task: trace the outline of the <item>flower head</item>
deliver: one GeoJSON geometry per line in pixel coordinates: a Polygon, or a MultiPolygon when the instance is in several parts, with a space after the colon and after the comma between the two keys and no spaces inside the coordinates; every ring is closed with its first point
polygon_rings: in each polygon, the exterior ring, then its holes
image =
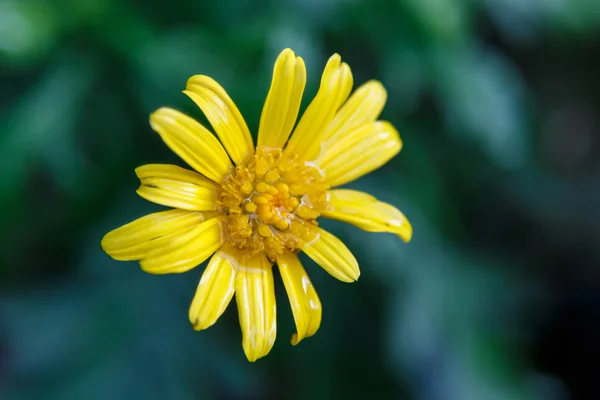
{"type": "Polygon", "coordinates": [[[274,67],[273,78],[261,116],[256,149],[244,119],[224,89],[210,77],[199,75],[189,78],[185,92],[204,112],[217,137],[194,119],[170,108],[162,108],[151,114],[150,124],[167,145],[195,171],[172,165],[152,164],[136,168],[141,184],[137,193],[147,200],[173,209],[147,215],[108,233],[102,240],[102,248],[116,260],[138,260],[144,271],[157,274],[186,272],[212,256],[202,276],[189,311],[190,320],[195,330],[206,329],[215,323],[235,294],[243,337],[242,344],[248,360],[253,361],[268,354],[276,337],[276,311],[272,267],[277,264],[290,301],[297,331],[292,338],[293,345],[317,332],[321,321],[321,302],[296,253],[303,251],[332,276],[344,282],[355,282],[360,274],[356,259],[340,240],[318,226],[317,218],[321,216],[344,221],[370,232],[393,232],[408,242],[413,229],[399,210],[364,193],[346,189],[334,189],[380,167],[400,151],[403,143],[391,123],[377,120],[386,102],[386,91],[378,81],[368,81],[351,94],[353,81],[350,69],[336,53],[328,60],[316,95],[296,125],[306,79],[305,67],[302,59],[286,48],[279,56],[274,67]]]}

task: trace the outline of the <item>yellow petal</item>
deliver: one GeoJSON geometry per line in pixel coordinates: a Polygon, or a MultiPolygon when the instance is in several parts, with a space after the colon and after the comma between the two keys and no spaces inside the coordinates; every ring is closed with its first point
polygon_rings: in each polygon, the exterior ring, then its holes
{"type": "Polygon", "coordinates": [[[177,236],[185,233],[190,229],[201,223],[206,219],[203,213],[180,210],[168,210],[147,215],[107,233],[101,241],[101,245],[105,252],[113,258],[120,261],[139,260],[144,258],[151,250],[163,247],[177,236]]]}
{"type": "Polygon", "coordinates": [[[343,137],[348,133],[357,128],[368,123],[374,122],[378,118],[384,107],[387,99],[387,92],[381,83],[377,81],[369,81],[362,85],[353,93],[345,104],[339,109],[330,125],[328,126],[323,138],[325,141],[332,140],[337,140],[343,137]]]}
{"type": "Polygon", "coordinates": [[[336,111],[338,111],[343,104],[345,103],[349,96],[352,91],[354,81],[353,80],[353,76],[350,67],[346,63],[342,63],[340,70],[340,92],[337,99],[336,111]]]}
{"type": "Polygon", "coordinates": [[[314,335],[320,326],[322,314],[322,309],[320,300],[305,270],[299,260],[296,254],[292,253],[285,253],[278,257],[277,261],[282,279],[289,298],[296,326],[297,333],[293,335],[291,341],[292,345],[296,345],[304,338],[314,335]]]}
{"type": "Polygon", "coordinates": [[[248,128],[244,120],[237,107],[223,88],[215,81],[211,78],[203,75],[194,75],[188,81],[184,93],[190,97],[201,109],[209,121],[233,161],[238,165],[250,160],[253,155],[254,147],[252,139],[248,128]]]}
{"type": "Polygon", "coordinates": [[[195,120],[178,111],[168,108],[161,108],[151,114],[150,121],[152,127],[169,147],[190,166],[202,174],[215,182],[222,183],[229,172],[232,165],[227,154],[215,136],[195,120]]]}
{"type": "Polygon", "coordinates": [[[407,242],[411,239],[412,233],[412,228],[409,222],[401,211],[389,204],[379,201],[375,198],[365,193],[353,190],[337,189],[328,192],[329,198],[329,204],[327,209],[320,214],[325,217],[342,221],[349,223],[367,231],[374,232],[391,232],[396,234],[407,242]]]}
{"type": "Polygon", "coordinates": [[[296,57],[291,49],[284,49],[275,62],[271,86],[266,99],[261,116],[258,137],[258,145],[270,148],[283,148],[296,122],[306,81],[306,70],[302,58],[296,57]]]}
{"type": "Polygon", "coordinates": [[[213,255],[206,269],[203,273],[189,311],[189,318],[195,330],[203,330],[213,325],[222,314],[230,302],[235,292],[237,261],[240,257],[239,253],[233,248],[224,247],[213,255]]]}
{"type": "Polygon", "coordinates": [[[216,184],[198,173],[173,165],[149,164],[137,168],[136,173],[142,184],[137,191],[140,196],[148,200],[161,205],[182,209],[196,211],[210,211],[215,209],[217,199],[216,192],[217,188],[216,184]]]}
{"type": "Polygon", "coordinates": [[[223,217],[215,217],[198,224],[184,233],[176,236],[162,247],[149,251],[148,253],[140,263],[142,270],[155,274],[178,273],[185,272],[195,267],[203,262],[212,254],[220,248],[223,242],[223,238],[221,230],[221,224],[223,217]]]}
{"type": "Polygon", "coordinates": [[[348,248],[336,237],[330,233],[318,227],[314,227],[317,237],[311,241],[302,244],[302,249],[309,257],[323,268],[327,272],[334,277],[344,282],[352,282],[358,280],[360,273],[358,263],[348,248]]]}
{"type": "Polygon", "coordinates": [[[305,111],[284,152],[289,157],[296,155],[299,160],[312,161],[318,156],[321,149],[321,143],[325,130],[332,120],[338,108],[346,99],[350,91],[348,87],[352,87],[352,75],[349,66],[345,63],[341,63],[341,57],[335,53],[329,60],[325,68],[318,93],[305,111]]]}
{"type": "Polygon", "coordinates": [[[236,298],[242,335],[242,343],[247,359],[252,362],[268,354],[274,343],[276,335],[276,308],[273,277],[271,265],[264,254],[260,254],[244,261],[238,271],[236,281],[236,298]]]}
{"type": "Polygon", "coordinates": [[[324,173],[326,182],[332,187],[341,185],[356,179],[380,167],[396,155],[402,149],[402,142],[397,131],[389,122],[383,121],[376,122],[361,126],[334,143],[328,142],[326,147],[316,163],[324,173]]]}

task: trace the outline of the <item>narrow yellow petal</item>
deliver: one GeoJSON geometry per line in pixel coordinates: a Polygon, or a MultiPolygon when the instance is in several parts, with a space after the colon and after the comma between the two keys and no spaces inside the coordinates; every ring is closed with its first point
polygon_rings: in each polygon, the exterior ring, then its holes
{"type": "Polygon", "coordinates": [[[313,336],[320,327],[322,313],[322,309],[320,300],[305,270],[299,260],[296,254],[292,253],[285,253],[278,257],[277,261],[282,279],[289,298],[297,331],[292,337],[291,341],[292,345],[297,345],[303,338],[313,336]]]}
{"type": "Polygon", "coordinates": [[[396,234],[402,238],[406,242],[410,241],[412,234],[412,228],[409,222],[401,211],[389,204],[379,201],[375,198],[365,193],[357,191],[344,189],[337,189],[328,192],[329,198],[329,204],[327,209],[320,214],[325,217],[342,221],[349,223],[369,232],[391,232],[396,234]]]}
{"type": "Polygon", "coordinates": [[[117,260],[124,261],[144,259],[151,250],[163,247],[177,236],[186,232],[204,221],[205,217],[203,213],[180,210],[168,210],[147,215],[118,228],[106,234],[101,242],[101,246],[108,255],[117,260]]]}
{"type": "Polygon", "coordinates": [[[229,172],[232,165],[227,154],[215,136],[195,120],[178,111],[168,108],[161,108],[151,114],[150,121],[152,127],[169,147],[190,166],[208,178],[221,184],[229,172]]]}
{"type": "Polygon", "coordinates": [[[303,59],[296,57],[292,49],[284,49],[275,62],[271,86],[266,99],[261,116],[258,137],[258,146],[273,148],[283,148],[296,122],[306,81],[306,71],[303,59]]]}
{"type": "Polygon", "coordinates": [[[253,155],[254,147],[251,135],[244,119],[236,106],[224,89],[215,81],[210,77],[202,75],[194,75],[188,81],[184,93],[190,97],[201,109],[209,121],[233,161],[238,165],[250,160],[253,155]]]}
{"type": "Polygon", "coordinates": [[[215,209],[217,198],[216,192],[217,188],[216,184],[198,173],[174,165],[152,164],[137,167],[136,173],[142,184],[137,191],[140,196],[148,200],[161,205],[182,209],[196,211],[211,211],[215,209]]]}
{"type": "Polygon", "coordinates": [[[142,270],[155,274],[178,273],[185,272],[195,267],[203,262],[212,254],[220,248],[223,242],[223,236],[221,230],[221,224],[223,217],[215,217],[198,224],[183,234],[173,237],[173,239],[160,248],[154,249],[149,252],[140,263],[142,270]]]}
{"type": "Polygon", "coordinates": [[[385,121],[376,121],[376,122],[364,125],[348,133],[342,138],[334,143],[328,142],[316,163],[324,173],[326,182],[331,186],[338,186],[352,181],[380,167],[396,155],[402,149],[402,142],[398,133],[392,125],[385,121]]]}
{"type": "Polygon", "coordinates": [[[331,123],[338,108],[346,99],[351,89],[352,83],[352,75],[349,66],[345,63],[341,63],[341,57],[335,53],[329,60],[323,73],[319,90],[317,94],[304,113],[285,150],[285,154],[289,157],[296,155],[299,160],[312,161],[319,155],[321,148],[321,142],[326,128],[331,123]]]}
{"type": "Polygon", "coordinates": [[[352,282],[358,280],[360,273],[358,263],[348,248],[336,237],[330,233],[318,227],[314,227],[317,235],[314,240],[302,244],[302,249],[309,257],[323,268],[327,272],[334,277],[344,282],[352,282]]]}
{"type": "Polygon", "coordinates": [[[240,256],[236,249],[224,246],[223,248],[213,255],[206,269],[203,273],[189,311],[189,318],[195,330],[203,330],[213,325],[224,312],[231,300],[235,292],[237,267],[240,256]]]}
{"type": "Polygon", "coordinates": [[[362,85],[353,93],[345,104],[339,109],[330,125],[327,128],[323,138],[325,141],[334,140],[338,140],[356,128],[366,124],[376,121],[384,108],[387,98],[387,92],[381,83],[377,81],[369,81],[362,85]]]}
{"type": "Polygon", "coordinates": [[[346,63],[342,63],[340,70],[340,92],[337,98],[338,104],[335,106],[337,112],[344,103],[345,103],[349,96],[352,91],[353,85],[354,84],[353,77],[350,67],[346,63]]]}
{"type": "Polygon", "coordinates": [[[248,361],[253,362],[269,353],[274,343],[276,335],[276,308],[272,267],[265,255],[261,253],[256,256],[245,260],[238,270],[236,281],[236,298],[242,335],[242,344],[248,361]]]}

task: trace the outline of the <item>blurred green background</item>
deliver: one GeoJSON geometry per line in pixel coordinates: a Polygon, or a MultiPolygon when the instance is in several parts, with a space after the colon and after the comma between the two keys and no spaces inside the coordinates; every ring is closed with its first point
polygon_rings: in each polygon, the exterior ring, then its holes
{"type": "Polygon", "coordinates": [[[600,2],[596,0],[218,0],[0,0],[0,399],[314,399],[359,398],[449,400],[552,399],[600,399],[598,384],[600,347],[600,145],[598,133],[600,97],[600,2]],[[288,341],[295,328],[283,286],[277,278],[278,339],[270,355],[251,365],[245,360],[234,303],[214,328],[194,333],[186,314],[203,267],[182,275],[154,276],[143,273],[136,263],[113,262],[100,248],[101,237],[109,230],[159,208],[137,197],[134,168],[147,162],[182,164],[148,126],[148,113],[161,106],[172,106],[203,120],[200,112],[181,92],[189,75],[207,73],[228,90],[255,133],[277,53],[289,46],[306,61],[309,79],[304,104],[314,95],[327,56],[336,51],[351,65],[357,85],[371,78],[382,80],[390,95],[383,117],[399,127],[405,149],[382,169],[348,186],[370,192],[402,209],[414,225],[414,240],[407,245],[391,234],[369,234],[352,227],[326,221],[322,224],[343,239],[355,254],[362,268],[361,280],[351,286],[337,282],[312,263],[306,265],[325,308],[320,332],[293,348],[288,341]]]}

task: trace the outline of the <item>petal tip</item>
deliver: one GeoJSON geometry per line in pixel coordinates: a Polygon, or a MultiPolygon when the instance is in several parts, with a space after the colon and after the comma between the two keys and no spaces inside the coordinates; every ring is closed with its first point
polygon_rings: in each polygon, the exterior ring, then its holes
{"type": "Polygon", "coordinates": [[[341,56],[337,53],[335,53],[330,56],[329,61],[335,61],[341,63],[341,56]]]}
{"type": "Polygon", "coordinates": [[[146,165],[144,165],[136,167],[134,171],[139,180],[141,177],[143,170],[147,168],[146,165]]]}
{"type": "Polygon", "coordinates": [[[167,115],[176,110],[174,110],[168,107],[161,107],[153,111],[150,115],[150,119],[151,123],[154,119],[154,121],[158,119],[167,117],[167,115]]]}
{"type": "Polygon", "coordinates": [[[198,320],[192,319],[190,319],[191,325],[192,323],[192,328],[196,331],[200,331],[204,329],[205,328],[201,326],[198,320]]]}
{"type": "Polygon", "coordinates": [[[141,185],[136,190],[136,194],[145,199],[145,195],[144,186],[143,184],[139,184],[141,185]]]}
{"type": "Polygon", "coordinates": [[[197,74],[199,75],[194,75],[189,78],[188,79],[186,82],[186,89],[189,89],[190,84],[191,85],[198,84],[202,84],[202,82],[208,79],[212,79],[211,78],[205,75],[197,74]]]}
{"type": "Polygon", "coordinates": [[[306,77],[306,69],[304,61],[302,57],[298,56],[295,57],[296,65],[296,71],[301,70],[299,71],[303,71],[298,75],[302,77],[301,81],[305,81],[306,77]]]}
{"type": "Polygon", "coordinates": [[[151,128],[156,132],[160,134],[163,132],[163,128],[170,122],[174,120],[173,113],[177,111],[166,107],[163,107],[156,110],[150,114],[149,121],[151,128]]]}
{"type": "Polygon", "coordinates": [[[198,95],[194,92],[190,90],[186,87],[186,89],[182,90],[182,93],[189,97],[190,99],[194,100],[194,97],[198,95]]]}
{"type": "Polygon", "coordinates": [[[339,280],[345,283],[352,283],[357,282],[360,276],[360,271],[356,270],[357,271],[352,271],[348,274],[344,274],[337,277],[339,280]]]}
{"type": "Polygon", "coordinates": [[[402,227],[398,230],[397,234],[405,243],[409,243],[412,239],[413,234],[413,230],[412,226],[408,220],[406,220],[402,227]]]}
{"type": "Polygon", "coordinates": [[[388,93],[383,84],[379,81],[375,80],[371,80],[365,85],[368,85],[370,91],[370,95],[373,96],[373,99],[377,99],[382,104],[380,112],[383,108],[383,104],[384,106],[387,101],[388,93]]]}
{"type": "Polygon", "coordinates": [[[402,150],[403,146],[403,142],[399,132],[396,128],[391,122],[383,120],[375,121],[381,128],[381,132],[386,132],[393,137],[393,145],[396,154],[402,150]]]}
{"type": "Polygon", "coordinates": [[[140,260],[139,263],[140,267],[143,272],[155,275],[159,275],[162,273],[158,272],[152,268],[149,268],[144,261],[145,260],[140,260]]]}
{"type": "Polygon", "coordinates": [[[100,245],[103,251],[110,257],[116,260],[122,260],[117,254],[118,253],[115,249],[117,242],[115,233],[116,229],[105,234],[101,240],[100,245]]]}
{"type": "Polygon", "coordinates": [[[207,321],[202,321],[201,322],[199,318],[190,318],[190,321],[194,330],[197,331],[201,331],[207,329],[213,325],[214,325],[214,322],[211,323],[207,321]]]}
{"type": "Polygon", "coordinates": [[[359,278],[361,273],[358,263],[356,259],[355,258],[351,264],[351,268],[350,272],[349,277],[351,280],[348,282],[352,283],[358,281],[359,278]]]}
{"type": "Polygon", "coordinates": [[[280,53],[279,57],[294,57],[295,55],[294,51],[290,48],[284,48],[280,53]]]}
{"type": "Polygon", "coordinates": [[[373,90],[381,91],[382,93],[386,94],[387,92],[384,85],[383,85],[381,81],[373,79],[371,79],[364,84],[364,86],[373,90]]]}
{"type": "Polygon", "coordinates": [[[109,239],[110,231],[109,233],[105,234],[101,240],[100,243],[100,245],[102,249],[106,254],[110,256],[109,252],[107,250],[107,243],[110,238],[109,239]]]}
{"type": "Polygon", "coordinates": [[[299,338],[299,335],[296,333],[294,333],[291,338],[290,342],[292,346],[296,346],[303,338],[299,338]]]}
{"type": "Polygon", "coordinates": [[[247,359],[250,363],[254,363],[255,362],[259,359],[263,357],[265,355],[260,355],[259,352],[255,351],[254,350],[249,348],[247,349],[245,345],[244,347],[244,352],[247,359]]]}

